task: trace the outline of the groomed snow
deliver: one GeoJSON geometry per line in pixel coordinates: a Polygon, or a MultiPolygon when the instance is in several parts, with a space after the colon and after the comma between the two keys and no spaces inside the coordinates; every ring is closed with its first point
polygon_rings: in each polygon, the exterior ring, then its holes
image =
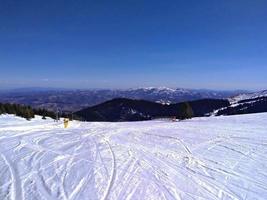
{"type": "Polygon", "coordinates": [[[9,115],[0,115],[0,199],[22,200],[27,199],[46,200],[61,199],[98,199],[102,200],[149,199],[248,199],[267,199],[267,113],[246,115],[221,117],[198,118],[181,122],[157,121],[118,123],[96,123],[72,122],[69,129],[63,129],[62,122],[56,123],[52,120],[43,120],[39,118],[29,121],[9,115]]]}

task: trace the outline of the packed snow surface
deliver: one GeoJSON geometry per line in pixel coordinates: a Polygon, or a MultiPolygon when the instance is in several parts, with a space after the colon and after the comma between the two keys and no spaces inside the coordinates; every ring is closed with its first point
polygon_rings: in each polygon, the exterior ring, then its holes
{"type": "Polygon", "coordinates": [[[158,121],[115,123],[101,123],[71,122],[70,127],[64,130],[62,121],[57,123],[52,120],[42,120],[38,118],[29,121],[9,115],[0,115],[0,199],[22,200],[27,199],[46,200],[60,199],[64,200],[83,199],[103,200],[150,199],[214,199],[267,199],[267,113],[235,116],[199,118],[180,122],[158,121]]]}

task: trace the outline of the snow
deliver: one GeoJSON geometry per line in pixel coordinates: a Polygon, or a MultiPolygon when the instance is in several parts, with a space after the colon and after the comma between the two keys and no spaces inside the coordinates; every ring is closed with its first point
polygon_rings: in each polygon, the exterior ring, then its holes
{"type": "Polygon", "coordinates": [[[0,115],[0,199],[64,199],[98,199],[102,200],[113,199],[202,199],[267,199],[267,124],[267,113],[256,114],[197,118],[180,122],[159,121],[111,123],[97,122],[71,122],[69,128],[63,130],[63,122],[55,122],[51,119],[43,120],[39,117],[30,121],[10,115],[0,115]]]}
{"type": "Polygon", "coordinates": [[[175,89],[163,86],[159,87],[143,87],[133,88],[130,90],[139,90],[137,89],[141,90],[139,89],[147,91],[152,90],[160,91],[175,92],[176,90],[175,89]]]}
{"type": "Polygon", "coordinates": [[[261,97],[267,97],[267,90],[265,90],[261,91],[252,93],[242,94],[235,96],[231,98],[229,98],[229,100],[231,104],[235,104],[239,101],[244,100],[253,99],[261,97]]]}

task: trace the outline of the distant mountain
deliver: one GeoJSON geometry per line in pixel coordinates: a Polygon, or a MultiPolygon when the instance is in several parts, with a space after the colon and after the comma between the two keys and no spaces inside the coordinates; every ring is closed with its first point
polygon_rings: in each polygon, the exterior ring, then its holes
{"type": "Polygon", "coordinates": [[[121,91],[122,93],[122,97],[126,98],[137,99],[143,99],[156,102],[165,103],[176,103],[186,101],[201,99],[208,98],[217,99],[226,98],[230,97],[234,95],[240,94],[240,91],[224,91],[204,90],[188,89],[178,88],[174,89],[165,87],[148,87],[146,88],[140,88],[132,89],[121,91]]]}
{"type": "MultiPolygon", "coordinates": [[[[178,118],[182,118],[184,114],[183,111],[183,107],[184,103],[180,103],[167,105],[162,104],[144,100],[136,100],[121,98],[117,98],[119,99],[114,99],[95,106],[84,109],[74,113],[77,118],[88,121],[112,121],[110,122],[119,121],[137,121],[153,119],[153,118],[170,117],[176,116],[178,118]]],[[[186,103],[192,108],[192,113],[194,117],[203,116],[217,109],[228,106],[229,102],[228,100],[208,99],[204,99],[200,100],[190,101],[186,103]]]]}
{"type": "Polygon", "coordinates": [[[179,102],[196,100],[205,98],[216,99],[221,99],[230,97],[241,93],[241,91],[224,91],[202,90],[186,89],[178,88],[174,89],[165,87],[149,87],[145,88],[138,88],[121,90],[115,89],[101,89],[79,90],[71,90],[47,88],[39,89],[41,88],[25,88],[14,90],[7,91],[0,93],[0,102],[5,102],[23,104],[30,105],[36,108],[43,108],[55,111],[58,107],[61,111],[70,112],[80,110],[87,107],[96,105],[115,98],[141,99],[159,103],[164,104],[178,103],[179,102]]]}
{"type": "Polygon", "coordinates": [[[267,90],[263,90],[263,91],[252,93],[246,93],[235,96],[231,98],[229,98],[229,100],[231,104],[228,106],[224,108],[222,108],[216,111],[215,112],[216,115],[226,115],[245,114],[254,113],[267,112],[267,90]]]}

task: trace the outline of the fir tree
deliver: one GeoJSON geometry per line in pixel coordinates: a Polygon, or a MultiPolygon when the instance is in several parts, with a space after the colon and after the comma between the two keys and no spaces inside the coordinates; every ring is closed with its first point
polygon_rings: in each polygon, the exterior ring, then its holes
{"type": "Polygon", "coordinates": [[[194,115],[194,114],[193,110],[191,106],[188,102],[185,102],[181,104],[180,113],[179,119],[183,120],[184,119],[189,119],[193,117],[194,115]]]}

